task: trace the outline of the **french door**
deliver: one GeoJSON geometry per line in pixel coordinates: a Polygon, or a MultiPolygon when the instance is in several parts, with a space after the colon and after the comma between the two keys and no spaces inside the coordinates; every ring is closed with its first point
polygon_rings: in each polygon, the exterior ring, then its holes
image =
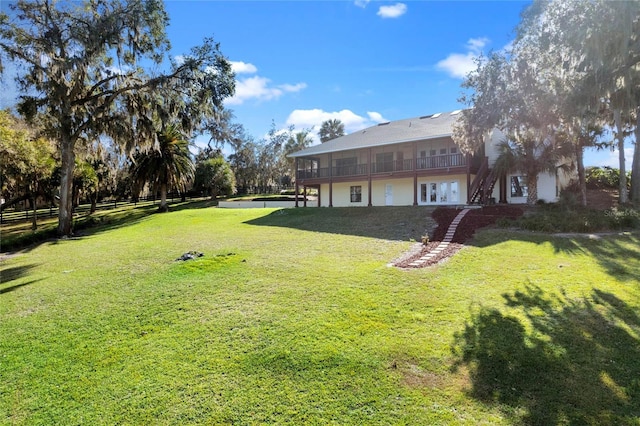
{"type": "Polygon", "coordinates": [[[419,195],[419,204],[432,204],[436,205],[441,204],[458,204],[460,199],[459,192],[459,181],[456,180],[452,181],[434,181],[421,183],[419,187],[420,194],[419,195]]]}

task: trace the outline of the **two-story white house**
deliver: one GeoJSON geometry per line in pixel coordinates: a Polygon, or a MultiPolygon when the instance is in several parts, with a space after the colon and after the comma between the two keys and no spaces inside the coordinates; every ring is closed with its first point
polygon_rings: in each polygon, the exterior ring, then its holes
{"type": "MultiPolygon", "coordinates": [[[[492,167],[498,155],[497,145],[502,135],[497,131],[487,138],[479,150],[472,154],[462,154],[452,139],[452,126],[461,111],[453,111],[382,123],[291,154],[296,161],[296,189],[316,188],[318,192],[318,206],[338,207],[351,206],[460,205],[479,203],[526,203],[527,189],[526,177],[517,172],[507,176],[496,176],[492,167]]],[[[561,188],[566,185],[568,179],[557,175],[541,174],[538,179],[538,198],[548,202],[555,201],[561,188]]]]}

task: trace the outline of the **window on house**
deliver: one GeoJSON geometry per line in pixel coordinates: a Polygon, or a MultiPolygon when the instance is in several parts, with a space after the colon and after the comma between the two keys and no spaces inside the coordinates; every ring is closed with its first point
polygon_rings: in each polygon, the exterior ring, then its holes
{"type": "Polygon", "coordinates": [[[457,147],[451,147],[450,150],[450,154],[456,154],[457,152],[457,147]]]}
{"type": "Polygon", "coordinates": [[[511,176],[511,197],[524,197],[528,196],[528,190],[527,181],[525,176],[511,176]]]}
{"type": "Polygon", "coordinates": [[[350,201],[353,202],[361,202],[362,200],[362,191],[361,186],[351,186],[350,189],[350,201]]]}
{"type": "Polygon", "coordinates": [[[421,150],[420,153],[420,157],[423,158],[427,156],[426,154],[426,150],[421,150]]]}
{"type": "Polygon", "coordinates": [[[436,155],[436,151],[435,149],[431,149],[430,152],[430,156],[434,156],[436,155]]]}
{"type": "Polygon", "coordinates": [[[441,148],[440,151],[440,155],[446,155],[447,153],[447,149],[445,148],[441,148]]]}

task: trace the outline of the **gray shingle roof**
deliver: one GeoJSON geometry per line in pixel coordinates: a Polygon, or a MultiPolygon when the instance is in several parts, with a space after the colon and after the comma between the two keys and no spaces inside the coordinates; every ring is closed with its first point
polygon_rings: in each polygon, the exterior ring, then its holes
{"type": "Polygon", "coordinates": [[[449,136],[452,134],[452,125],[459,116],[460,109],[452,112],[448,112],[382,123],[332,140],[321,144],[315,145],[300,151],[290,154],[289,157],[307,157],[321,154],[382,146],[405,142],[409,142],[432,139],[449,136]]]}

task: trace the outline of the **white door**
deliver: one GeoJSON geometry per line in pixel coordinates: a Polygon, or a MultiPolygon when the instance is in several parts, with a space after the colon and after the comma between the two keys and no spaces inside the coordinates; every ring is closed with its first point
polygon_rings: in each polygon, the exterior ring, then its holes
{"type": "Polygon", "coordinates": [[[385,189],[385,203],[388,207],[389,206],[393,205],[393,186],[390,184],[386,184],[385,189]]]}

